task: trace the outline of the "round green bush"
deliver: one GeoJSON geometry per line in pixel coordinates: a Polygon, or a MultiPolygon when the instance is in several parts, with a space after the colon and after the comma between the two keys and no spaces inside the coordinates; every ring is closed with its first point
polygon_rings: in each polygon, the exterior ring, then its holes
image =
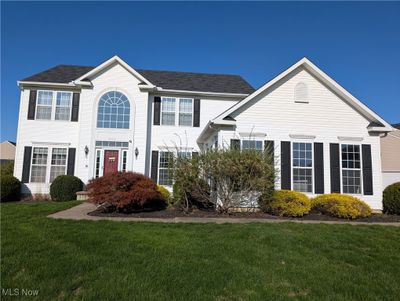
{"type": "Polygon", "coordinates": [[[312,209],[323,214],[341,218],[352,219],[363,217],[367,217],[371,215],[372,211],[370,207],[364,202],[355,197],[348,195],[332,193],[333,194],[326,194],[320,195],[312,199],[312,209]]]}
{"type": "Polygon", "coordinates": [[[21,183],[18,179],[11,175],[5,175],[1,177],[1,202],[18,201],[20,200],[20,195],[21,183]]]}
{"type": "Polygon", "coordinates": [[[261,195],[259,203],[262,204],[261,209],[266,212],[275,215],[282,216],[300,217],[310,212],[311,206],[311,202],[309,198],[304,194],[300,192],[288,190],[277,190],[272,193],[272,198],[269,194],[265,195],[266,194],[261,195]]]}
{"type": "Polygon", "coordinates": [[[157,190],[161,195],[166,202],[169,202],[170,198],[170,193],[165,187],[161,185],[157,185],[157,190]]]}
{"type": "Polygon", "coordinates": [[[383,193],[383,211],[384,213],[393,214],[400,214],[400,182],[397,182],[386,187],[383,193]]]}
{"type": "Polygon", "coordinates": [[[55,178],[50,187],[50,194],[53,201],[70,201],[76,199],[76,192],[82,191],[83,187],[83,182],[78,178],[74,176],[68,175],[62,175],[55,178]]]}

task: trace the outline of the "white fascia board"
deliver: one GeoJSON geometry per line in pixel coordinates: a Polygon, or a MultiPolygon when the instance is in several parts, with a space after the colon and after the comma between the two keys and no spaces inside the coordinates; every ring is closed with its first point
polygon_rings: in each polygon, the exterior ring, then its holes
{"type": "Polygon", "coordinates": [[[391,128],[387,127],[376,127],[372,126],[374,127],[368,127],[368,131],[371,132],[389,132],[393,131],[393,128],[389,127],[391,128]]]}
{"type": "Polygon", "coordinates": [[[213,121],[217,122],[225,118],[250,101],[280,80],[282,79],[299,67],[302,66],[306,68],[310,72],[339,94],[347,101],[355,106],[355,107],[363,116],[367,116],[372,121],[377,121],[383,124],[385,127],[379,127],[380,131],[390,131],[391,126],[383,119],[364,104],[359,100],[352,95],[346,90],[315,65],[311,61],[304,57],[299,61],[290,67],[257,90],[240,102],[236,104],[226,111],[220,115],[216,117],[213,121]]]}
{"type": "Polygon", "coordinates": [[[42,86],[57,87],[64,87],[69,88],[74,87],[74,88],[78,87],[74,84],[70,83],[58,83],[44,82],[26,81],[17,81],[17,85],[20,87],[27,86],[39,86],[44,87],[42,86]]]}
{"type": "Polygon", "coordinates": [[[210,96],[222,97],[231,98],[243,98],[247,96],[248,96],[248,94],[230,93],[215,92],[199,91],[180,90],[168,89],[164,89],[161,87],[157,87],[155,90],[160,93],[170,94],[179,95],[189,95],[210,96]]]}
{"type": "Polygon", "coordinates": [[[196,142],[200,144],[205,143],[208,138],[215,130],[215,128],[213,128],[213,122],[209,121],[200,134],[196,141],[196,142]]]}
{"type": "Polygon", "coordinates": [[[151,86],[155,86],[145,78],[139,73],[130,66],[124,61],[116,55],[111,58],[85,74],[78,78],[76,81],[77,82],[81,81],[86,78],[92,76],[107,67],[116,62],[122,66],[140,80],[144,82],[148,85],[151,86]]]}

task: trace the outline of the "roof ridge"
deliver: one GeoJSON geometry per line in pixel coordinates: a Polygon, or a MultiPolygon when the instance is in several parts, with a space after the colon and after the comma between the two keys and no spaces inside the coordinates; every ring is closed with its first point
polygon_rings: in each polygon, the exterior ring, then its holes
{"type": "Polygon", "coordinates": [[[134,69],[140,73],[140,71],[160,72],[165,72],[178,73],[193,74],[214,75],[233,76],[243,77],[239,74],[219,73],[212,73],[202,72],[184,71],[166,70],[145,69],[139,68],[140,69],[135,68],[134,69]]]}

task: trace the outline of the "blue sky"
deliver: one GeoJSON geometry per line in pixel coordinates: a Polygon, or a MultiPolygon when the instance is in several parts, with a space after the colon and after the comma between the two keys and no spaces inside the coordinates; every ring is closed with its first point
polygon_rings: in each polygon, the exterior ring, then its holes
{"type": "Polygon", "coordinates": [[[304,56],[310,59],[349,91],[390,123],[400,122],[400,2],[350,2],[346,3],[298,2],[262,2],[244,3],[236,2],[162,3],[150,2],[144,3],[122,2],[117,3],[97,2],[24,2],[1,2],[1,140],[15,140],[16,136],[19,105],[19,90],[15,81],[59,64],[97,65],[116,54],[135,68],[220,73],[240,74],[257,88],[304,56]]]}

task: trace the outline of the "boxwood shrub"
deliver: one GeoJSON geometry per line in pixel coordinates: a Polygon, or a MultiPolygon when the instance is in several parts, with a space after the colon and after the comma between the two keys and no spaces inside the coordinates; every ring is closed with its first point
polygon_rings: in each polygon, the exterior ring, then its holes
{"type": "Polygon", "coordinates": [[[1,202],[18,201],[20,200],[20,195],[21,183],[18,179],[11,175],[2,175],[1,180],[1,202]]]}
{"type": "Polygon", "coordinates": [[[52,201],[70,201],[76,199],[76,192],[83,190],[83,182],[78,178],[74,176],[68,175],[62,175],[55,178],[50,186],[50,193],[52,201]]]}
{"type": "Polygon", "coordinates": [[[400,182],[397,182],[386,187],[383,193],[383,209],[384,213],[393,214],[400,214],[400,182]]]}
{"type": "Polygon", "coordinates": [[[371,215],[372,211],[370,207],[364,202],[355,197],[348,195],[332,193],[333,194],[324,194],[316,197],[312,199],[312,209],[323,214],[341,218],[350,219],[354,219],[362,217],[367,217],[371,215]]]}
{"type": "Polygon", "coordinates": [[[261,200],[258,202],[262,205],[261,209],[266,212],[274,215],[283,216],[300,217],[310,212],[311,206],[311,202],[309,198],[304,194],[300,192],[288,190],[277,190],[272,193],[272,197],[264,194],[260,196],[261,200]]]}
{"type": "Polygon", "coordinates": [[[166,202],[169,202],[171,197],[171,195],[169,191],[163,186],[161,185],[157,185],[157,190],[161,195],[166,202]]]}

